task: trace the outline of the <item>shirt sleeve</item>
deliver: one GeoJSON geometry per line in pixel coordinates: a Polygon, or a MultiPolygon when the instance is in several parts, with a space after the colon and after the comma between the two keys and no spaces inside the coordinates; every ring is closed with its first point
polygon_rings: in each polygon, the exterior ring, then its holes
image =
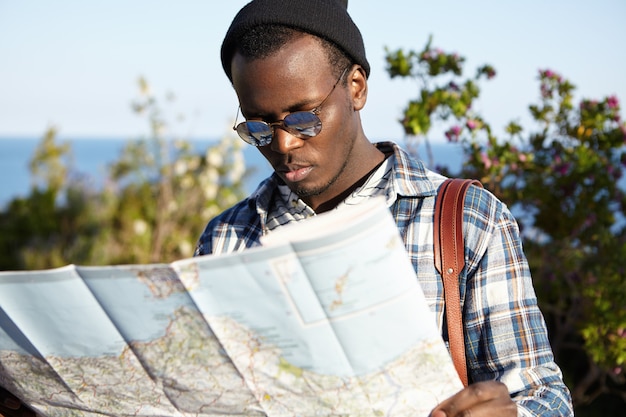
{"type": "Polygon", "coordinates": [[[521,416],[573,416],[570,392],[563,382],[560,368],[555,363],[544,319],[538,307],[528,264],[523,251],[517,223],[507,208],[489,193],[481,190],[467,195],[471,201],[466,202],[466,247],[474,249],[465,254],[469,259],[465,286],[464,323],[468,370],[472,381],[498,380],[506,384],[521,416]]]}
{"type": "Polygon", "coordinates": [[[235,252],[239,252],[243,250],[260,244],[260,237],[262,234],[262,228],[258,216],[254,210],[250,209],[249,201],[245,200],[226,210],[209,222],[197,242],[194,256],[214,254],[223,254],[235,252]]]}

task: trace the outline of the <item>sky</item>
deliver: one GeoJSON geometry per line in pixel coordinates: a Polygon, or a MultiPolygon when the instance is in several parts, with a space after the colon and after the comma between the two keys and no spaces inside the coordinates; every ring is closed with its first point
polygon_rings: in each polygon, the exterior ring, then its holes
{"type": "MultiPolygon", "coordinates": [[[[234,15],[248,0],[118,0],[96,1],[74,0],[0,0],[0,137],[38,137],[53,124],[64,138],[133,138],[148,132],[146,121],[132,112],[131,103],[138,96],[137,79],[144,76],[172,121],[171,132],[189,138],[219,138],[230,132],[237,107],[236,95],[221,68],[219,49],[224,35],[234,15]],[[164,99],[172,93],[176,98],[172,103],[164,99]]],[[[491,81],[482,83],[482,93],[476,108],[499,134],[510,119],[531,127],[527,107],[539,99],[538,70],[550,68],[577,85],[576,98],[599,98],[616,94],[626,108],[626,0],[600,0],[593,2],[577,0],[526,1],[488,0],[462,1],[440,0],[350,0],[348,10],[362,32],[372,70],[369,82],[369,99],[362,115],[365,132],[371,140],[400,140],[404,135],[398,121],[407,102],[416,97],[420,86],[409,80],[391,80],[385,70],[385,47],[421,50],[431,34],[434,46],[466,57],[465,72],[470,77],[478,66],[487,63],[495,67],[498,76],[491,81]]]]}

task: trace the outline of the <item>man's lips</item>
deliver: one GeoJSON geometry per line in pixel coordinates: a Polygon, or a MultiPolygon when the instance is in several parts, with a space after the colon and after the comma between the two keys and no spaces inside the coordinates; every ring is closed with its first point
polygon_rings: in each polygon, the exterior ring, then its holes
{"type": "Polygon", "coordinates": [[[292,164],[280,167],[277,171],[281,175],[289,182],[297,182],[301,181],[307,177],[313,169],[313,167],[309,165],[297,165],[292,164]]]}

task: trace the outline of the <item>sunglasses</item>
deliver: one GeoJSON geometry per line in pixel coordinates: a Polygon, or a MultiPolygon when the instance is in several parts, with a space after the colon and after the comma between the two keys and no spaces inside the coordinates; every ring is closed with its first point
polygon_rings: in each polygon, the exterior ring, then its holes
{"type": "Polygon", "coordinates": [[[269,123],[262,121],[245,121],[238,124],[236,121],[240,112],[240,106],[239,106],[233,128],[244,141],[249,144],[258,147],[270,145],[274,135],[274,129],[278,127],[284,130],[294,136],[303,139],[311,138],[319,134],[322,129],[322,123],[318,115],[322,107],[331,95],[346,73],[349,68],[346,68],[333,86],[331,90],[324,100],[315,108],[309,111],[301,111],[289,113],[284,119],[275,122],[269,123]]]}

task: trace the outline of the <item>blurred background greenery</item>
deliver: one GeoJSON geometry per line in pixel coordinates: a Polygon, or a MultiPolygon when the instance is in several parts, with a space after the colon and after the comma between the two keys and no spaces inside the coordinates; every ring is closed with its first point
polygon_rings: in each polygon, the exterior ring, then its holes
{"type": "Polygon", "coordinates": [[[422,50],[386,50],[389,76],[414,80],[419,86],[417,96],[406,105],[401,122],[409,144],[425,144],[427,150],[433,129],[443,131],[447,140],[463,148],[464,162],[460,172],[451,172],[448,166],[439,169],[449,175],[480,179],[485,186],[509,206],[518,220],[540,305],[548,322],[551,343],[558,363],[562,366],[566,383],[571,388],[577,416],[621,416],[626,408],[626,282],[625,276],[626,242],[626,123],[621,120],[621,108],[617,95],[574,101],[575,85],[552,69],[540,69],[537,74],[537,102],[527,106],[533,122],[528,131],[514,120],[507,125],[504,136],[496,137],[485,115],[478,114],[474,103],[480,94],[480,84],[496,77],[496,69],[489,65],[478,66],[473,77],[463,75],[464,57],[432,47],[430,40],[422,50]]]}
{"type": "MultiPolygon", "coordinates": [[[[488,189],[508,204],[518,219],[541,307],[548,322],[552,346],[573,395],[577,416],[620,416],[626,408],[626,262],[626,204],[624,170],[626,166],[626,125],[621,119],[621,105],[618,96],[575,98],[576,86],[554,68],[543,68],[536,73],[535,99],[524,114],[515,114],[502,135],[495,135],[490,114],[480,114],[477,101],[499,75],[492,65],[478,65],[472,77],[465,74],[466,57],[437,48],[429,40],[422,49],[386,49],[387,75],[404,90],[415,91],[404,107],[399,126],[406,146],[432,165],[431,143],[444,139],[458,146],[463,152],[463,166],[437,166],[446,175],[479,178],[488,189]],[[407,89],[406,82],[415,84],[415,90],[407,89]]],[[[58,130],[53,127],[44,132],[30,160],[32,187],[25,195],[11,199],[0,211],[0,269],[43,269],[69,264],[102,265],[172,261],[191,256],[198,236],[210,218],[246,195],[244,180],[254,173],[244,160],[241,141],[230,133],[201,152],[195,151],[189,138],[174,133],[175,124],[165,105],[173,96],[156,97],[145,79],[140,79],[131,110],[143,123],[145,134],[129,142],[115,161],[108,166],[102,188],[94,188],[72,172],[72,146],[60,140],[58,130]]],[[[490,100],[500,100],[505,91],[491,92],[490,100]]]]}

